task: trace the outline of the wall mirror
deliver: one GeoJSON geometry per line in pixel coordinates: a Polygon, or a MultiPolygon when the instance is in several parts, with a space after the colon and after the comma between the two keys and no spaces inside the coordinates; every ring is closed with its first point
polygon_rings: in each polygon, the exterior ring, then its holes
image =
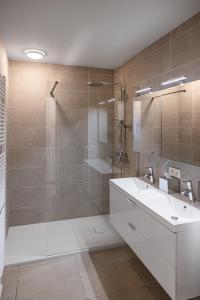
{"type": "Polygon", "coordinates": [[[200,80],[162,90],[134,98],[133,109],[133,125],[134,143],[133,147],[134,151],[149,155],[162,157],[168,159],[181,162],[200,166],[200,80]]]}

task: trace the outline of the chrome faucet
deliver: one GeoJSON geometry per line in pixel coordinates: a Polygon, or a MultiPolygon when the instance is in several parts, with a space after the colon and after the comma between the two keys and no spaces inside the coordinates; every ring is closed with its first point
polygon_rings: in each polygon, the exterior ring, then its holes
{"type": "Polygon", "coordinates": [[[147,173],[143,176],[146,178],[149,180],[151,180],[149,181],[153,184],[155,184],[155,179],[153,169],[152,167],[146,167],[147,171],[147,173]]]}
{"type": "Polygon", "coordinates": [[[180,193],[184,196],[190,197],[189,198],[189,200],[194,203],[195,201],[195,199],[192,185],[192,181],[190,180],[186,180],[182,181],[182,182],[187,184],[187,188],[183,191],[180,193]]]}

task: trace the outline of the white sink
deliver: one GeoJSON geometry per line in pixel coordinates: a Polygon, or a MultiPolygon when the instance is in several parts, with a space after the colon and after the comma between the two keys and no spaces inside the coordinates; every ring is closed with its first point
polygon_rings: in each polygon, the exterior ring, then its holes
{"type": "Polygon", "coordinates": [[[189,202],[186,197],[181,197],[185,200],[178,199],[178,194],[167,194],[161,191],[157,188],[148,183],[140,178],[132,177],[134,178],[122,178],[110,180],[113,184],[128,196],[133,197],[137,204],[150,213],[171,230],[174,232],[188,228],[195,227],[200,227],[200,204],[195,203],[195,205],[189,202]]]}

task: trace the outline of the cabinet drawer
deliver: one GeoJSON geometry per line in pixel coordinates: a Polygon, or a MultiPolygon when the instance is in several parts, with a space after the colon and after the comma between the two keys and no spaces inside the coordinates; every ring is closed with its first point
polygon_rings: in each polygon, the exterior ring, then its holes
{"type": "Polygon", "coordinates": [[[149,270],[156,279],[169,295],[172,299],[177,299],[175,298],[176,280],[176,276],[175,267],[172,266],[160,255],[158,253],[145,239],[135,242],[129,245],[141,260],[143,263],[149,270]]]}
{"type": "Polygon", "coordinates": [[[136,242],[141,240],[142,237],[141,236],[136,229],[132,223],[123,218],[123,216],[112,207],[111,211],[110,212],[110,221],[111,223],[115,228],[121,236],[124,239],[126,243],[130,245],[136,242]]]}
{"type": "Polygon", "coordinates": [[[175,266],[175,261],[176,239],[176,234],[167,229],[167,228],[147,213],[136,204],[133,203],[134,199],[126,197],[116,189],[111,186],[110,189],[110,210],[119,212],[121,217],[122,217],[130,223],[136,228],[138,232],[161,256],[167,260],[167,262],[173,266],[175,266]]]}

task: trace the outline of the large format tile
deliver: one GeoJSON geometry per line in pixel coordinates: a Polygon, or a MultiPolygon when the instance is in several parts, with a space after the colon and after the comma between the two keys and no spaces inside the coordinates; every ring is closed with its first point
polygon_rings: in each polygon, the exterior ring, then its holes
{"type": "Polygon", "coordinates": [[[15,300],[16,298],[17,289],[18,273],[18,267],[6,267],[4,270],[2,284],[3,282],[3,288],[2,293],[1,300],[15,300]]]}
{"type": "Polygon", "coordinates": [[[150,289],[146,287],[141,287],[143,288],[138,288],[127,290],[115,292],[93,298],[90,300],[156,300],[156,299],[150,289]]]}
{"type": "Polygon", "coordinates": [[[25,207],[17,209],[10,209],[9,213],[10,221],[10,226],[15,226],[22,225],[33,224],[37,223],[46,222],[48,219],[48,212],[47,210],[48,206],[41,206],[37,207],[25,207]]]}
{"type": "Polygon", "coordinates": [[[58,109],[56,112],[56,121],[54,125],[54,126],[58,127],[62,127],[69,131],[69,130],[80,129],[87,129],[87,121],[88,113],[87,109],[68,109],[62,110],[64,109],[58,109]]]}
{"type": "Polygon", "coordinates": [[[199,59],[200,43],[199,37],[200,33],[200,24],[197,25],[190,30],[174,39],[171,43],[171,67],[174,68],[181,65],[186,64],[192,61],[199,59]]]}
{"type": "Polygon", "coordinates": [[[29,89],[29,88],[25,86],[22,88],[13,87],[9,89],[8,106],[8,116],[10,107],[14,109],[14,108],[18,109],[19,108],[23,109],[26,111],[42,110],[46,109],[46,89],[41,90],[39,89],[29,89]]]}
{"type": "Polygon", "coordinates": [[[177,27],[170,32],[170,36],[172,39],[177,37],[190,30],[192,30],[190,29],[200,23],[200,12],[199,12],[193,16],[177,27]]]}
{"type": "Polygon", "coordinates": [[[13,148],[9,150],[8,155],[8,167],[11,168],[36,167],[39,167],[49,165],[55,163],[56,150],[55,148],[45,147],[28,147],[26,148],[13,148]]]}
{"type": "Polygon", "coordinates": [[[22,188],[10,190],[8,192],[8,198],[10,209],[13,209],[27,207],[32,207],[43,206],[47,205],[52,202],[51,195],[51,187],[47,186],[43,186],[45,187],[38,187],[22,188]]]}
{"type": "Polygon", "coordinates": [[[46,167],[42,167],[30,168],[10,169],[9,174],[8,187],[12,189],[18,188],[31,187],[40,187],[52,184],[55,184],[56,176],[56,171],[55,167],[48,166],[46,167]]]}
{"type": "Polygon", "coordinates": [[[37,64],[26,62],[25,64],[23,63],[14,63],[14,65],[11,61],[10,66],[10,87],[13,88],[24,88],[32,90],[38,89],[36,90],[45,90],[46,88],[46,81],[50,79],[49,75],[50,75],[49,71],[50,71],[49,65],[47,64],[37,64]]]}
{"type": "Polygon", "coordinates": [[[8,144],[9,148],[14,148],[33,147],[39,147],[44,146],[46,145],[47,133],[45,128],[40,128],[22,127],[9,127],[8,130],[8,144]]]}
{"type": "Polygon", "coordinates": [[[130,251],[125,248],[120,248],[111,250],[98,252],[87,254],[81,254],[77,256],[77,262],[82,280],[88,298],[90,298],[119,291],[129,290],[129,289],[142,287],[146,284],[144,282],[131,265],[130,261],[133,254],[128,252],[130,251]]]}
{"type": "Polygon", "coordinates": [[[143,80],[147,80],[152,77],[157,76],[162,73],[164,73],[168,71],[170,66],[170,52],[169,43],[165,43],[163,47],[161,47],[154,51],[144,56],[143,63],[143,80]]]}
{"type": "Polygon", "coordinates": [[[33,109],[32,107],[29,109],[19,106],[17,107],[10,107],[9,109],[7,123],[9,127],[30,127],[32,128],[45,127],[46,117],[46,112],[43,108],[43,110],[40,108],[35,108],[33,109]]]}
{"type": "Polygon", "coordinates": [[[72,91],[67,91],[58,89],[55,92],[56,105],[57,109],[61,109],[78,108],[86,108],[88,105],[88,92],[72,91]]]}
{"type": "Polygon", "coordinates": [[[69,299],[72,300],[81,300],[86,299],[84,291],[75,262],[75,257],[71,256],[63,259],[56,259],[52,261],[46,262],[27,265],[23,266],[19,268],[19,274],[17,296],[16,300],[58,300],[56,299],[63,300],[69,299]]]}

